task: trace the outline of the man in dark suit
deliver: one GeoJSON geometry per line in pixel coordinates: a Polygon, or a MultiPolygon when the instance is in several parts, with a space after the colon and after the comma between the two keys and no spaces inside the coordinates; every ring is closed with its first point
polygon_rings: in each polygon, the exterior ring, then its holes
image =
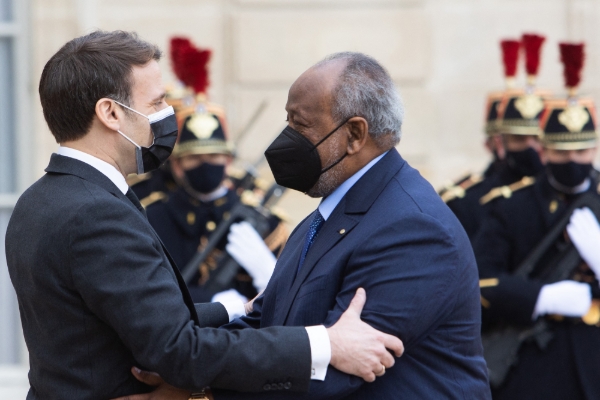
{"type": "Polygon", "coordinates": [[[254,312],[229,324],[226,329],[332,324],[348,305],[356,288],[364,287],[370,295],[361,318],[383,331],[402,337],[407,351],[391,370],[381,369],[383,376],[370,385],[330,368],[324,381],[311,383],[309,393],[304,395],[261,394],[256,396],[219,390],[214,392],[215,399],[279,398],[336,399],[489,399],[490,395],[480,339],[480,311],[477,269],[468,238],[460,224],[429,184],[396,151],[403,116],[400,98],[389,75],[374,59],[359,53],[339,53],[329,57],[304,73],[291,87],[286,108],[289,125],[266,151],[267,159],[278,183],[324,199],[318,209],[297,226],[284,249],[264,294],[255,301],[254,312]]]}
{"type": "MultiPolygon", "coordinates": [[[[206,386],[258,392],[269,390],[273,384],[298,392],[307,391],[312,371],[330,363],[337,368],[373,380],[376,372],[395,363],[386,346],[400,356],[402,348],[398,339],[378,332],[359,320],[360,301],[332,327],[277,328],[231,332],[209,328],[227,323],[235,312],[234,305],[194,304],[173,262],[150,225],[137,198],[127,187],[125,175],[153,170],[171,154],[177,132],[172,109],[166,106],[159,65],[160,49],[139,39],[134,33],[118,32],[95,32],[70,41],[51,58],[44,68],[39,89],[45,119],[60,146],[57,154],[53,154],[45,175],[20,197],[10,221],[6,237],[6,254],[10,275],[17,294],[25,338],[30,353],[30,390],[27,399],[102,399],[147,392],[152,388],[135,380],[130,371],[132,364],[157,371],[170,383],[198,393],[206,386]]],[[[175,393],[168,385],[162,385],[157,393],[175,393]]],[[[206,398],[205,392],[194,398],[206,398]]]]}

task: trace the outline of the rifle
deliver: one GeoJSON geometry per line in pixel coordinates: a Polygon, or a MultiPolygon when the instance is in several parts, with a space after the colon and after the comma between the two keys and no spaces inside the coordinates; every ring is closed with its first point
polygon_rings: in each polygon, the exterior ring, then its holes
{"type": "MultiPolygon", "coordinates": [[[[581,264],[582,260],[575,246],[570,242],[562,242],[561,239],[575,209],[589,207],[596,217],[600,220],[600,197],[596,194],[588,192],[583,194],[572,203],[563,216],[548,232],[519,266],[513,275],[526,279],[535,271],[537,279],[545,284],[552,283],[568,279],[571,273],[581,264]],[[549,251],[553,247],[558,248],[558,255],[544,265],[540,265],[549,251]]],[[[541,349],[545,349],[552,339],[553,335],[545,319],[540,319],[533,326],[525,327],[503,324],[490,331],[482,334],[482,341],[484,349],[484,357],[487,363],[490,383],[493,388],[499,388],[505,380],[510,368],[518,362],[518,353],[522,344],[529,340],[535,340],[541,349]]]]}
{"type": "MultiPolygon", "coordinates": [[[[270,208],[283,194],[283,189],[275,190],[279,185],[274,184],[272,188],[267,192],[271,194],[268,200],[266,197],[262,204],[254,207],[240,203],[236,204],[231,210],[230,217],[220,223],[210,237],[206,247],[196,253],[183,269],[181,273],[184,280],[189,285],[197,271],[199,266],[203,264],[220,243],[226,241],[231,225],[238,222],[245,221],[249,222],[260,235],[263,239],[270,233],[269,218],[271,215],[269,208],[265,207],[267,202],[270,208]]],[[[213,293],[217,293],[230,287],[230,283],[235,277],[240,266],[228,253],[223,252],[218,259],[216,268],[211,272],[208,280],[204,283],[203,287],[213,293]]]]}

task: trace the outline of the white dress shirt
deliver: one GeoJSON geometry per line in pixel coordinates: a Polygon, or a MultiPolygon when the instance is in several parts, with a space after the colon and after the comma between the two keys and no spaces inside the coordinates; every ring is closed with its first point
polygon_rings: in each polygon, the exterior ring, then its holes
{"type": "Polygon", "coordinates": [[[387,150],[386,152],[373,159],[366,165],[343,183],[327,197],[322,200],[318,208],[324,220],[326,221],[344,196],[365,173],[382,158],[387,154],[387,150]]]}

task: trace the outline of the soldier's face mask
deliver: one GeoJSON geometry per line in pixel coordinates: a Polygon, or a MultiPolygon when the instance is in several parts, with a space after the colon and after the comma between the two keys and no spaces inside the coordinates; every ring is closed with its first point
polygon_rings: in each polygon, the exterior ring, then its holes
{"type": "Polygon", "coordinates": [[[506,161],[510,169],[523,176],[535,176],[544,168],[539,155],[536,150],[530,147],[522,151],[506,151],[506,161]]]}
{"type": "Polygon", "coordinates": [[[332,168],[340,162],[346,157],[346,153],[332,164],[323,169],[317,147],[326,140],[349,120],[349,118],[339,125],[316,144],[314,145],[300,133],[289,126],[287,126],[265,151],[265,156],[276,181],[279,185],[306,193],[309,190],[316,184],[322,174],[332,168]]]}
{"type": "Polygon", "coordinates": [[[547,163],[547,167],[550,174],[557,182],[567,187],[575,187],[583,183],[585,179],[589,177],[593,167],[591,163],[587,164],[582,164],[571,161],[571,162],[559,164],[555,163],[547,163]]]}
{"type": "Polygon", "coordinates": [[[225,170],[225,165],[212,164],[205,162],[195,168],[185,171],[185,174],[187,182],[193,190],[203,194],[207,194],[212,192],[219,187],[224,178],[225,170]]]}
{"type": "Polygon", "coordinates": [[[153,142],[151,146],[147,147],[140,146],[122,132],[118,131],[121,135],[136,147],[136,156],[137,174],[142,174],[156,169],[168,159],[172,152],[176,142],[178,130],[176,117],[172,106],[167,107],[155,113],[149,115],[145,115],[115,100],[112,101],[136,113],[149,120],[151,130],[153,134],[153,142]]]}

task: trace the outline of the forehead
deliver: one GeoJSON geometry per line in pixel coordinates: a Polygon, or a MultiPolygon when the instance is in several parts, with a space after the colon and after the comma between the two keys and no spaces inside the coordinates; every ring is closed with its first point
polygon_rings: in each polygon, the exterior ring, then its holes
{"type": "Polygon", "coordinates": [[[158,62],[153,60],[142,66],[134,66],[132,69],[132,96],[134,101],[149,101],[159,96],[164,90],[162,80],[162,76],[158,62]]]}
{"type": "Polygon", "coordinates": [[[333,90],[335,87],[338,78],[343,69],[345,62],[337,61],[333,61],[322,66],[310,68],[299,77],[290,88],[286,109],[289,113],[307,117],[312,115],[330,112],[330,108],[333,90]]]}

